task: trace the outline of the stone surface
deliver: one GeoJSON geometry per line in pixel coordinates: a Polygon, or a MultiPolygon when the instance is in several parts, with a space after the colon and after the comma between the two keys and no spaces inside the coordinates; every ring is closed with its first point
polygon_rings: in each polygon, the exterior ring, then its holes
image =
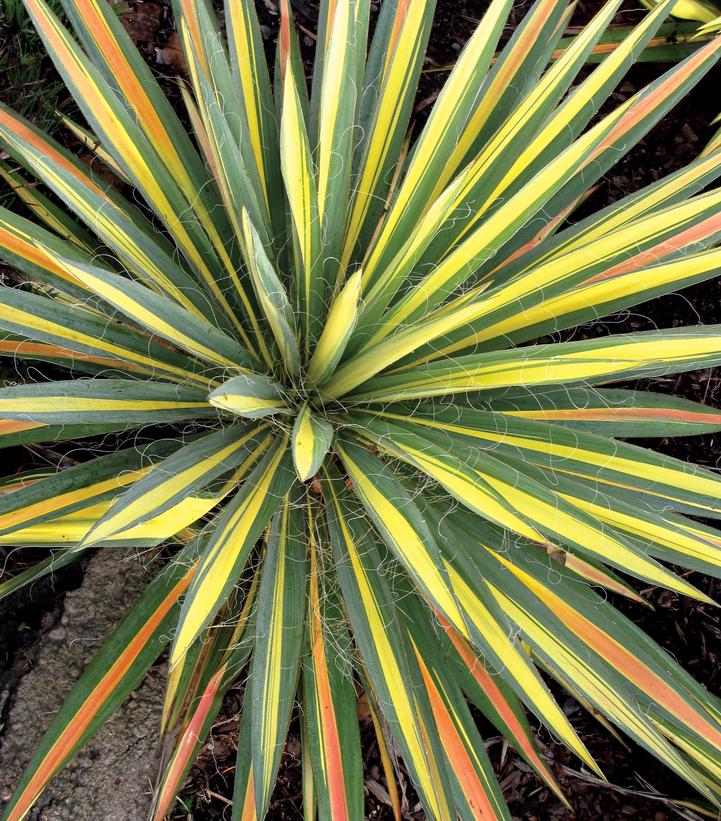
{"type": "MultiPolygon", "coordinates": [[[[149,555],[138,556],[121,548],[98,551],[89,562],[80,588],[66,593],[60,619],[45,625],[28,669],[10,693],[6,724],[0,730],[0,808],[7,801],[34,749],[81,672],[152,576],[155,564],[149,555]]],[[[67,767],[54,779],[29,816],[36,821],[138,821],[147,817],[150,808],[152,785],[157,776],[160,753],[158,730],[162,705],[164,682],[159,670],[154,670],[114,716],[90,740],[67,767]]]]}

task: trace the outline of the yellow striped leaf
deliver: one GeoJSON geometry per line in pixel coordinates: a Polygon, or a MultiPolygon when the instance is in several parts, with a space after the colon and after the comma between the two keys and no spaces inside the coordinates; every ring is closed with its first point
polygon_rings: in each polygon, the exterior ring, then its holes
{"type": "Polygon", "coordinates": [[[284,182],[290,206],[296,274],[295,279],[295,301],[301,324],[301,336],[307,351],[312,341],[318,338],[321,326],[326,286],[322,274],[317,190],[306,126],[295,77],[292,68],[287,64],[283,84],[282,115],[280,130],[280,156],[284,182]]]}
{"type": "MultiPolygon", "coordinates": [[[[28,10],[59,71],[74,94],[76,101],[95,132],[120,166],[164,222],[198,275],[224,307],[231,322],[238,322],[218,284],[223,278],[222,267],[204,230],[194,223],[181,218],[188,204],[178,185],[175,175],[176,171],[170,172],[152,149],[152,144],[101,74],[96,71],[88,58],[50,10],[43,0],[28,0],[28,10]]],[[[93,30],[101,32],[101,22],[93,30]]],[[[171,149],[167,149],[166,156],[171,154],[171,149]]],[[[140,109],[147,111],[147,104],[140,109]]]]}
{"type": "Polygon", "coordinates": [[[389,178],[402,146],[408,124],[430,30],[434,4],[429,0],[399,0],[395,4],[387,5],[381,11],[378,31],[386,42],[378,41],[380,48],[374,55],[375,41],[369,56],[367,99],[371,100],[371,111],[361,111],[360,119],[365,131],[358,154],[359,158],[341,263],[344,270],[352,259],[357,243],[363,254],[379,219],[389,188],[389,178]]]}
{"type": "Polygon", "coordinates": [[[189,359],[146,337],[133,328],[109,323],[108,319],[61,303],[56,300],[3,286],[0,290],[0,328],[10,332],[5,352],[20,344],[13,341],[13,336],[36,341],[27,350],[29,358],[57,359],[71,363],[94,362],[106,368],[143,374],[147,377],[156,376],[172,381],[200,385],[206,388],[210,382],[208,378],[194,372],[195,366],[189,359]]]}
{"type": "Polygon", "coordinates": [[[330,533],[339,579],[355,636],[367,667],[372,676],[380,707],[403,754],[404,760],[413,778],[429,817],[438,820],[451,817],[452,800],[440,747],[429,732],[430,706],[423,703],[419,672],[404,635],[400,631],[393,600],[383,577],[372,569],[380,560],[367,530],[359,537],[353,524],[357,512],[335,477],[324,483],[331,509],[329,519],[330,533]]]}
{"type": "Polygon", "coordinates": [[[479,94],[512,4],[507,0],[493,0],[469,41],[465,46],[434,105],[429,118],[414,147],[406,172],[395,199],[375,243],[369,260],[365,265],[369,278],[375,270],[382,270],[394,254],[389,246],[395,236],[407,234],[410,226],[414,225],[426,209],[440,173],[448,161],[479,94]]]}
{"type": "Polygon", "coordinates": [[[319,556],[320,538],[318,516],[313,514],[309,534],[310,559],[308,613],[307,619],[308,649],[303,669],[303,697],[307,707],[303,717],[304,736],[308,743],[313,778],[317,785],[317,797],[321,815],[341,821],[359,821],[363,818],[361,745],[358,722],[357,696],[347,653],[351,651],[346,620],[333,592],[322,587],[324,567],[319,556]]]}
{"type": "Polygon", "coordinates": [[[277,274],[245,209],[242,214],[244,236],[254,289],[279,349],[288,374],[293,380],[297,377],[300,365],[300,355],[298,344],[295,318],[284,286],[277,274]]]}
{"type": "Polygon", "coordinates": [[[255,620],[256,639],[250,675],[250,689],[244,704],[245,710],[250,710],[254,741],[252,751],[256,806],[258,815],[263,817],[269,804],[292,711],[300,661],[306,602],[306,567],[305,563],[307,530],[303,499],[286,497],[279,512],[275,516],[268,530],[266,558],[263,563],[255,620]]]}
{"type": "Polygon", "coordinates": [[[226,2],[225,12],[232,69],[241,89],[239,96],[252,149],[272,218],[273,210],[270,206],[270,201],[279,185],[280,173],[275,159],[278,143],[277,126],[272,115],[272,98],[269,74],[263,50],[263,40],[254,3],[249,0],[242,0],[238,3],[226,2]]]}
{"type": "Polygon", "coordinates": [[[62,260],[61,264],[89,289],[140,325],[193,355],[221,366],[245,368],[252,366],[252,358],[249,352],[233,339],[202,318],[194,315],[170,301],[167,297],[154,293],[143,285],[131,281],[117,274],[105,271],[94,266],[62,260]]]}
{"type": "Polygon", "coordinates": [[[164,513],[191,495],[206,488],[217,479],[232,471],[234,482],[241,480],[270,444],[270,435],[263,426],[256,426],[247,431],[239,426],[203,436],[178,450],[160,463],[155,470],[137,482],[113,504],[105,515],[97,521],[85,538],[85,544],[104,541],[120,532],[131,529],[164,513]]]}
{"type": "MultiPolygon", "coordinates": [[[[84,511],[100,503],[110,504],[115,496],[149,472],[157,461],[177,450],[179,444],[167,441],[157,443],[143,453],[133,448],[127,448],[66,469],[47,476],[19,475],[14,487],[6,489],[0,499],[0,535],[8,536],[19,529],[41,524],[65,515],[84,511]]],[[[63,541],[59,534],[57,541],[63,541]]]]}
{"type": "Polygon", "coordinates": [[[258,374],[242,374],[228,380],[209,394],[208,399],[210,404],[230,413],[244,417],[254,419],[281,413],[290,413],[290,408],[286,403],[283,388],[268,377],[258,374]]]}
{"type": "Polygon", "coordinates": [[[173,667],[182,657],[225,600],[243,569],[253,548],[294,480],[287,450],[287,439],[278,437],[274,440],[269,449],[218,518],[200,560],[197,572],[183,604],[171,654],[170,662],[173,667]]]}
{"type": "Polygon", "coordinates": [[[293,427],[291,438],[291,446],[295,468],[299,479],[303,482],[307,481],[316,474],[331,446],[334,433],[333,427],[315,412],[306,402],[298,411],[293,427]]]}
{"type": "MultiPolygon", "coordinates": [[[[369,8],[368,0],[353,0],[346,2],[328,4],[334,10],[328,17],[322,62],[315,68],[323,74],[318,78],[319,84],[316,161],[317,169],[317,195],[318,215],[326,269],[337,269],[342,251],[349,199],[354,146],[357,140],[354,130],[358,89],[358,55],[364,56],[366,47],[364,36],[367,31],[369,8]]],[[[326,270],[329,283],[335,280],[336,270],[326,270]]]]}
{"type": "Polygon", "coordinates": [[[314,385],[320,385],[332,374],[343,353],[357,322],[360,306],[362,270],[358,269],[346,282],[332,303],[321,334],[308,366],[307,377],[314,385]]]}
{"type": "Polygon", "coordinates": [[[0,104],[0,140],[9,153],[28,166],[107,245],[142,279],[194,312],[204,315],[211,309],[203,294],[198,294],[198,284],[175,261],[172,246],[162,238],[140,211],[111,190],[102,188],[69,153],[22,118],[4,106],[0,104]]]}
{"type": "MultiPolygon", "coordinates": [[[[377,402],[495,389],[519,385],[529,386],[579,382],[604,383],[620,379],[647,377],[714,366],[721,360],[721,339],[713,325],[696,329],[683,328],[612,336],[607,339],[531,346],[506,352],[471,355],[456,358],[452,364],[440,362],[378,377],[368,382],[352,395],[354,400],[377,402]]],[[[323,390],[339,394],[352,382],[329,383],[323,390]]]]}
{"type": "Polygon", "coordinates": [[[0,388],[0,419],[46,424],[90,424],[117,423],[128,427],[209,416],[213,415],[204,393],[196,389],[161,383],[144,384],[136,380],[92,378],[0,388]]]}
{"type": "Polygon", "coordinates": [[[598,388],[551,386],[542,390],[508,389],[489,394],[487,401],[494,411],[513,417],[542,421],[611,436],[615,438],[656,437],[681,436],[715,432],[721,424],[721,414],[712,407],[688,400],[650,391],[598,388]]]}

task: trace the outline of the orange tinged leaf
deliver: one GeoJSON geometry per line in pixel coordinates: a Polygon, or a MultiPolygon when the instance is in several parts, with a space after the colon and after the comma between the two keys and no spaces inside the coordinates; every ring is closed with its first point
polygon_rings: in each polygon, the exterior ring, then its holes
{"type": "Polygon", "coordinates": [[[530,586],[534,592],[564,623],[577,636],[655,701],[711,743],[721,748],[721,730],[715,726],[669,685],[667,681],[648,667],[636,656],[557,595],[529,577],[524,577],[524,582],[530,586]]]}
{"type": "Polygon", "coordinates": [[[690,56],[680,69],[671,74],[651,92],[646,94],[625,113],[618,124],[613,128],[595,152],[596,155],[613,144],[625,133],[651,115],[658,104],[662,102],[693,73],[700,68],[709,56],[713,56],[721,47],[721,38],[716,38],[690,56]]]}
{"type": "Polygon", "coordinates": [[[368,706],[373,724],[386,783],[387,789],[390,796],[395,821],[401,821],[402,813],[398,786],[395,775],[393,764],[386,740],[384,736],[377,710],[373,703],[371,696],[368,694],[368,706]]]}
{"type": "Polygon", "coordinates": [[[79,180],[99,195],[104,195],[102,189],[98,186],[71,161],[55,148],[38,133],[33,130],[16,115],[11,111],[0,106],[0,125],[6,128],[16,136],[19,141],[26,143],[41,152],[65,172],[79,180]]]}
{"type": "Polygon", "coordinates": [[[242,809],[240,816],[240,821],[256,821],[255,802],[255,796],[254,779],[252,767],[251,768],[248,778],[242,809]]]}
{"type": "Polygon", "coordinates": [[[386,73],[390,64],[401,30],[404,21],[407,16],[410,0],[398,0],[398,3],[389,40],[384,70],[384,74],[386,73]]]}
{"type": "Polygon", "coordinates": [[[288,0],[281,0],[280,8],[281,14],[279,40],[281,79],[281,88],[285,88],[285,78],[286,72],[291,55],[291,26],[292,14],[288,0]]]}
{"type": "Polygon", "coordinates": [[[440,737],[448,758],[453,764],[453,771],[458,780],[464,795],[476,819],[493,819],[497,817],[482,785],[478,778],[471,759],[445,702],[417,649],[415,651],[440,737]]]}
{"type": "Polygon", "coordinates": [[[548,766],[539,755],[537,750],[513,711],[508,704],[493,678],[467,642],[440,614],[436,613],[437,618],[466,666],[482,689],[486,693],[506,725],[512,733],[513,739],[512,743],[518,747],[543,777],[546,783],[565,804],[567,802],[548,766]]]}
{"type": "Polygon", "coordinates": [[[190,761],[196,749],[203,726],[220,686],[226,667],[221,667],[209,681],[189,722],[177,744],[171,764],[163,780],[162,790],[158,798],[154,816],[157,821],[161,821],[171,809],[171,804],[180,785],[179,781],[183,776],[190,761]]]}
{"type": "Polygon", "coordinates": [[[637,271],[642,268],[659,262],[672,253],[691,247],[696,243],[706,240],[721,229],[721,214],[715,214],[689,228],[673,235],[657,245],[648,248],[599,274],[587,280],[584,285],[637,271]]]}
{"type": "Polygon", "coordinates": [[[349,818],[346,796],[346,789],[340,741],[327,665],[324,639],[322,629],[315,548],[311,554],[310,591],[310,600],[312,643],[312,652],[315,676],[316,694],[322,734],[322,745],[326,761],[326,774],[331,812],[334,821],[344,821],[349,818]]]}
{"type": "Polygon", "coordinates": [[[47,426],[41,423],[25,422],[17,420],[8,419],[0,420],[0,436],[7,435],[23,431],[47,426]]]}

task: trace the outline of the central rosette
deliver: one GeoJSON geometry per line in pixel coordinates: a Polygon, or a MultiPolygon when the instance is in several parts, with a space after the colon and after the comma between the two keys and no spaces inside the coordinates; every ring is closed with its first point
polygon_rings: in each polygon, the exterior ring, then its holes
{"type": "Polygon", "coordinates": [[[250,419],[277,416],[280,425],[289,429],[294,463],[300,481],[306,481],[313,477],[320,467],[332,443],[333,435],[333,426],[313,408],[309,397],[296,388],[287,388],[265,375],[250,373],[232,377],[208,395],[209,402],[222,410],[250,419]]]}
{"type": "Polygon", "coordinates": [[[229,379],[209,394],[208,401],[222,410],[247,419],[273,417],[273,422],[289,436],[296,471],[301,481],[307,481],[316,474],[332,444],[334,428],[325,416],[324,398],[333,405],[333,394],[326,390],[342,357],[358,318],[360,307],[362,272],[358,269],[346,281],[334,299],[318,337],[305,335],[299,329],[285,288],[269,259],[262,243],[245,210],[242,215],[245,239],[249,252],[249,271],[255,294],[268,322],[278,356],[278,362],[266,361],[275,377],[248,369],[229,379]]]}

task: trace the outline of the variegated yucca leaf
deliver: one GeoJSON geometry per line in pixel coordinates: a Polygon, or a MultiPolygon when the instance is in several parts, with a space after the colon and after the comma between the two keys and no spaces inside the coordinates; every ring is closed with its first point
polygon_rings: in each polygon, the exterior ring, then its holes
{"type": "MultiPolygon", "coordinates": [[[[697,22],[702,24],[702,30],[707,30],[711,31],[718,28],[719,20],[721,16],[721,10],[715,0],[676,0],[671,11],[673,17],[686,20],[697,22]]],[[[641,0],[648,8],[652,8],[657,2],[657,0],[641,0]]]]}
{"type": "Polygon", "coordinates": [[[585,27],[568,32],[572,3],[538,0],[507,38],[511,0],[494,0],[451,71],[422,128],[410,122],[435,8],[429,0],[321,0],[311,89],[289,0],[282,0],[276,59],[269,67],[254,1],[228,0],[220,23],[209,0],[173,0],[187,70],[180,90],[193,133],[162,92],[108,0],[62,0],[69,29],[42,0],[23,0],[84,118],[63,122],[94,159],[90,167],[10,109],[0,105],[0,178],[17,193],[21,214],[0,208],[0,251],[17,276],[0,288],[0,356],[31,361],[38,380],[0,387],[0,447],[84,441],[78,465],[14,473],[0,487],[0,544],[47,550],[45,559],[0,583],[0,598],[97,548],[165,546],[166,564],[83,674],[4,807],[5,821],[26,818],[46,785],[170,644],[168,683],[162,722],[165,753],[151,811],[156,821],[167,817],[231,687],[244,694],[231,818],[247,821],[267,815],[289,727],[300,726],[305,819],[362,821],[364,808],[359,698],[373,722],[394,816],[401,818],[403,782],[393,770],[402,764],[429,819],[502,819],[510,816],[469,703],[487,717],[554,794],[566,801],[532,729],[542,724],[589,768],[601,772],[547,683],[549,676],[614,733],[626,733],[717,806],[721,793],[721,703],[613,607],[605,590],[645,603],[648,584],[711,603],[682,568],[721,578],[721,532],[698,519],[721,519],[721,476],[624,440],[721,432],[721,410],[627,383],[721,364],[721,326],[677,327],[552,343],[549,336],[721,274],[721,147],[717,140],[687,166],[581,219],[572,216],[613,164],[716,66],[721,39],[666,20],[679,4],[664,0],[622,35],[613,25],[621,0],[609,0],[585,27]],[[666,61],[675,34],[684,58],[620,105],[613,92],[633,63],[656,52],[666,61]],[[94,173],[99,161],[115,172],[116,185],[94,173]]]}

